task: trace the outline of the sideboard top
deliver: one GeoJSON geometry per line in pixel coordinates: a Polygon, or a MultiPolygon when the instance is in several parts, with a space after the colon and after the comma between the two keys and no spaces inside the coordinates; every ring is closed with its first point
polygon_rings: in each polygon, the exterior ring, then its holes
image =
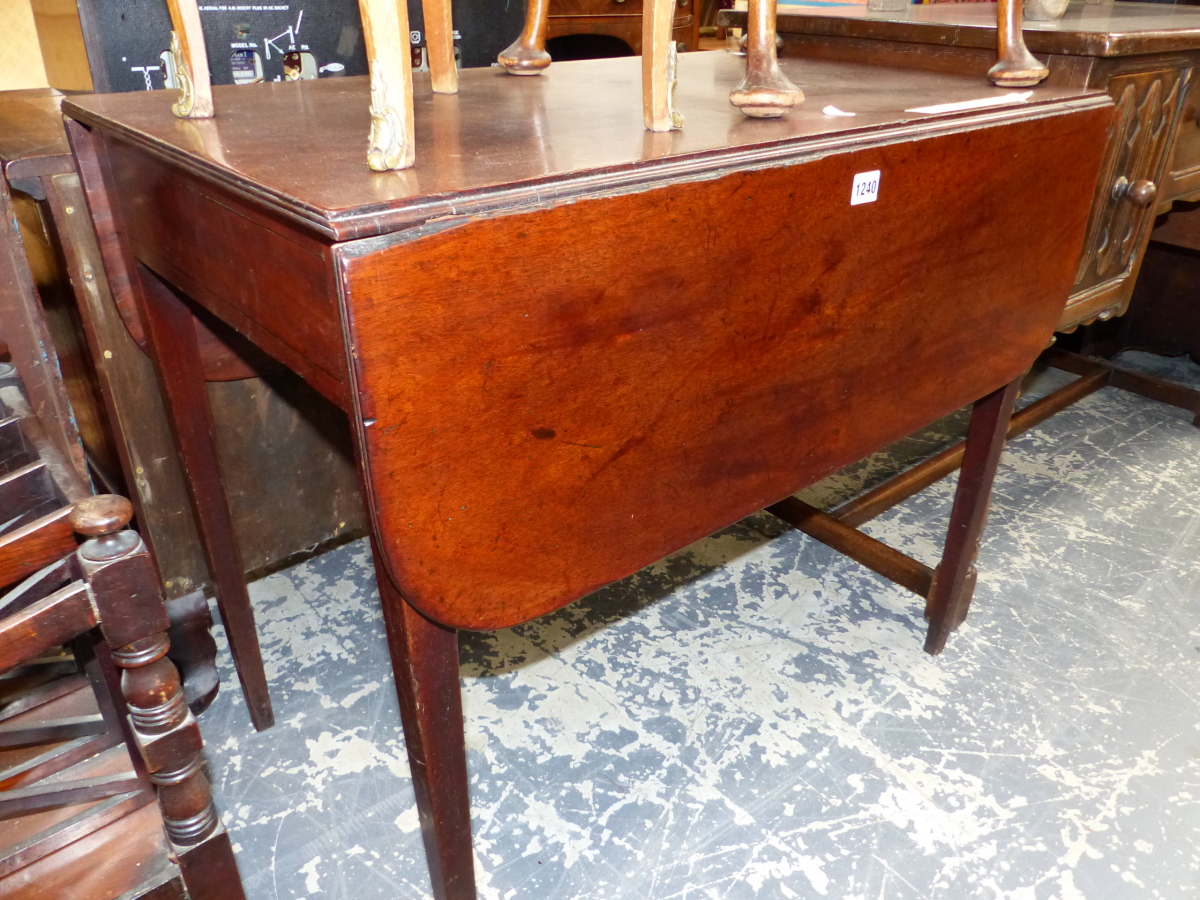
{"type": "Polygon", "coordinates": [[[641,122],[641,60],[632,58],[556,63],[544,76],[515,78],[495,69],[464,69],[457,95],[433,95],[426,75],[416,86],[416,167],[401,172],[373,173],[367,169],[368,79],[344,78],[214,88],[216,118],[184,121],[170,114],[174,91],[83,96],[64,101],[64,112],[85,124],[146,149],[336,240],[376,236],[446,216],[495,212],[672,180],[713,177],[731,168],[775,165],[848,147],[888,142],[1094,107],[1109,102],[1103,94],[1067,87],[1038,87],[1028,102],[974,111],[929,114],[905,112],[914,108],[1006,94],[981,78],[819,61],[781,60],[782,67],[807,95],[803,105],[781,120],[748,119],[728,103],[728,95],[745,73],[744,58],[724,51],[682,54],[677,102],[687,121],[682,132],[648,133],[641,122]],[[830,105],[856,116],[833,116],[822,113],[830,105]]]}
{"type": "MultiPolygon", "coordinates": [[[[1092,4],[1072,0],[1063,19],[1051,22],[1024,21],[1023,32],[1027,46],[1034,53],[1105,57],[1116,57],[1200,49],[1200,8],[1156,3],[1122,2],[1092,4]]],[[[871,11],[864,5],[832,7],[779,4],[778,10],[778,32],[809,35],[862,38],[963,47],[996,49],[996,3],[967,2],[912,5],[897,11],[871,11]]],[[[721,24],[744,28],[745,13],[722,11],[721,24]]]]}

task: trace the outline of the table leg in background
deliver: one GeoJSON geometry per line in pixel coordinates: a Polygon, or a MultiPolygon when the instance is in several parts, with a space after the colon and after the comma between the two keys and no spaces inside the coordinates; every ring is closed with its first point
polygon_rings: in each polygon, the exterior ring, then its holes
{"type": "Polygon", "coordinates": [[[1018,379],[978,401],[972,412],[962,467],[941,562],[936,570],[926,605],[926,616],[929,622],[925,648],[931,655],[941,652],[950,633],[965,620],[975,588],[976,574],[975,562],[987,517],[993,483],[1021,380],[1018,379]]]}
{"type": "MultiPolygon", "coordinates": [[[[411,606],[395,587],[381,562],[376,563],[376,571],[400,706],[413,783],[435,900],[475,900],[471,824],[456,630],[431,621],[411,606]]],[[[381,561],[383,555],[375,548],[375,559],[381,561]]]]}
{"type": "Polygon", "coordinates": [[[273,714],[241,557],[233,526],[220,464],[193,316],[185,301],[148,269],[138,265],[133,279],[165,405],[181,459],[207,562],[216,590],[218,604],[251,719],[257,731],[273,726],[273,714]]]}

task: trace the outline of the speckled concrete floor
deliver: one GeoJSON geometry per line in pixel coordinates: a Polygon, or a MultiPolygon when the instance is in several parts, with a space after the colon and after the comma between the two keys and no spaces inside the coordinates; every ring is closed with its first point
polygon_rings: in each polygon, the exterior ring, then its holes
{"type": "MultiPolygon", "coordinates": [[[[1200,436],[1183,412],[1107,388],[1013,442],[1002,463],[972,616],[939,659],[922,654],[923,622],[916,598],[764,514],[745,520],[551,616],[504,632],[462,635],[461,658],[480,897],[490,900],[694,900],[827,897],[842,900],[1179,900],[1200,897],[1200,436]]],[[[239,694],[228,686],[203,720],[217,799],[235,843],[250,900],[426,898],[428,883],[367,547],[359,541],[252,585],[279,725],[262,735],[251,732],[239,694]]],[[[936,560],[955,482],[951,478],[871,523],[871,533],[931,563],[936,560]]],[[[855,467],[809,492],[822,501],[851,492],[936,435],[855,467]]],[[[1138,355],[1135,360],[1200,386],[1200,366],[1138,355]]]]}

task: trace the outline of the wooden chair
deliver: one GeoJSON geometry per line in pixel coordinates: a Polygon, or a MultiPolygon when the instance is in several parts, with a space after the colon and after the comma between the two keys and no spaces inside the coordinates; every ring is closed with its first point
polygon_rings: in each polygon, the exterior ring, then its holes
{"type": "MultiPolygon", "coordinates": [[[[406,0],[359,0],[371,81],[371,130],[368,143],[368,164],[376,172],[408,168],[414,164],[412,71],[406,0]]],[[[682,128],[683,120],[673,104],[677,51],[671,38],[675,0],[648,0],[643,17],[643,110],[646,129],[659,132],[682,128]]],[[[213,116],[211,86],[197,0],[167,0],[173,26],[172,44],[182,96],[172,109],[181,118],[207,118],[213,116]]],[[[432,86],[435,93],[453,94],[458,91],[450,0],[422,0],[432,86]]],[[[500,55],[500,63],[512,74],[537,75],[549,65],[551,59],[544,49],[549,0],[528,0],[525,30],[515,43],[500,55]]]]}
{"type": "Polygon", "coordinates": [[[197,722],[185,702],[178,672],[167,656],[169,623],[156,567],[139,535],[126,529],[133,507],[125,498],[102,494],[67,506],[62,517],[47,517],[22,527],[28,546],[39,552],[59,541],[58,522],[88,539],[76,549],[74,538],[66,554],[10,589],[0,602],[0,808],[0,896],[17,900],[28,897],[129,898],[141,897],[240,900],[243,895],[229,839],[218,818],[203,769],[202,742],[197,722]]]}
{"type": "Polygon", "coordinates": [[[141,537],[124,529],[133,514],[130,502],[117,496],[95,496],[49,440],[30,407],[16,369],[0,343],[0,592],[0,675],[0,896],[14,900],[37,897],[106,898],[241,898],[240,882],[228,838],[218,821],[202,766],[202,741],[174,664],[167,657],[169,629],[185,632],[201,678],[191,704],[201,710],[215,693],[206,630],[207,604],[175,624],[169,620],[157,570],[141,537]]]}
{"type": "MultiPolygon", "coordinates": [[[[368,165],[375,171],[406,169],[415,164],[412,77],[406,0],[359,0],[371,80],[371,129],[368,145],[368,165]]],[[[747,76],[730,95],[730,102],[749,117],[778,118],[803,100],[803,92],[780,71],[776,55],[776,0],[748,0],[747,76]]],[[[643,121],[648,131],[664,132],[683,128],[684,118],[674,103],[678,52],[671,38],[675,0],[645,0],[643,19],[643,121]]],[[[173,25],[172,44],[182,94],[173,111],[182,118],[206,118],[214,116],[210,80],[197,0],[168,0],[173,25]]],[[[1022,36],[1022,0],[998,0],[998,62],[988,73],[998,87],[1035,86],[1048,75],[1048,69],[1029,53],[1022,36]]],[[[433,92],[456,94],[458,81],[453,52],[453,32],[450,0],[422,0],[433,92]]],[[[497,57],[500,65],[513,75],[538,75],[552,63],[545,47],[550,0],[526,0],[526,21],[520,37],[497,57]]]]}

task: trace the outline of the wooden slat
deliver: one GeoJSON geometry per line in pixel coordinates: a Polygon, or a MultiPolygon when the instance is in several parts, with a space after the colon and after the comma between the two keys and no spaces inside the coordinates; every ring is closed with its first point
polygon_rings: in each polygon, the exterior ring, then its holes
{"type": "Polygon", "coordinates": [[[0,708],[0,723],[79,690],[87,687],[87,680],[81,675],[64,676],[24,691],[19,697],[0,708]]]}
{"type": "Polygon", "coordinates": [[[0,660],[16,662],[31,658],[96,626],[97,618],[85,584],[74,583],[26,609],[0,622],[0,660]]]}
{"type": "Polygon", "coordinates": [[[130,791],[105,799],[100,803],[32,836],[18,844],[0,851],[0,879],[92,833],[99,828],[150,802],[154,795],[148,791],[130,791]]]}
{"type": "Polygon", "coordinates": [[[19,392],[7,391],[11,400],[16,395],[18,402],[12,403],[24,440],[37,461],[45,466],[47,481],[53,496],[64,502],[78,502],[93,493],[87,476],[82,447],[73,443],[70,453],[64,453],[62,448],[56,443],[58,428],[56,423],[49,423],[33,414],[33,407],[29,406],[19,392]]]}
{"type": "Polygon", "coordinates": [[[56,676],[67,676],[78,672],[73,656],[51,653],[21,662],[17,668],[0,672],[0,682],[9,681],[18,678],[26,677],[31,669],[42,671],[49,671],[56,676]]]}
{"type": "Polygon", "coordinates": [[[19,419],[13,415],[0,420],[0,475],[6,475],[35,461],[35,457],[24,438],[20,428],[19,419]]]}
{"type": "Polygon", "coordinates": [[[97,714],[49,720],[32,726],[0,725],[0,749],[8,749],[74,740],[78,738],[97,735],[104,732],[106,726],[103,717],[97,714]]]}
{"type": "Polygon", "coordinates": [[[36,812],[89,802],[141,790],[144,785],[135,777],[106,775],[91,778],[37,785],[4,792],[0,797],[0,819],[12,818],[36,812]]]}
{"type": "Polygon", "coordinates": [[[76,577],[75,559],[73,555],[67,555],[47,565],[10,588],[0,598],[0,617],[10,615],[24,609],[65,586],[76,577]]]}
{"type": "Polygon", "coordinates": [[[7,790],[24,785],[28,785],[55,774],[117,745],[120,741],[120,736],[115,730],[97,735],[81,738],[59,745],[21,763],[0,771],[0,790],[7,790]]]}
{"type": "Polygon", "coordinates": [[[923,597],[928,594],[932,581],[933,569],[795,498],[791,497],[769,507],[768,511],[800,530],[866,566],[872,570],[923,597]]]}
{"type": "Polygon", "coordinates": [[[0,589],[13,585],[45,566],[75,551],[78,545],[68,519],[72,507],[66,506],[0,537],[0,589]]]}
{"type": "Polygon", "coordinates": [[[30,511],[51,503],[60,502],[59,494],[44,462],[36,460],[26,465],[0,477],[0,531],[6,531],[13,527],[15,522],[30,511]]]}

